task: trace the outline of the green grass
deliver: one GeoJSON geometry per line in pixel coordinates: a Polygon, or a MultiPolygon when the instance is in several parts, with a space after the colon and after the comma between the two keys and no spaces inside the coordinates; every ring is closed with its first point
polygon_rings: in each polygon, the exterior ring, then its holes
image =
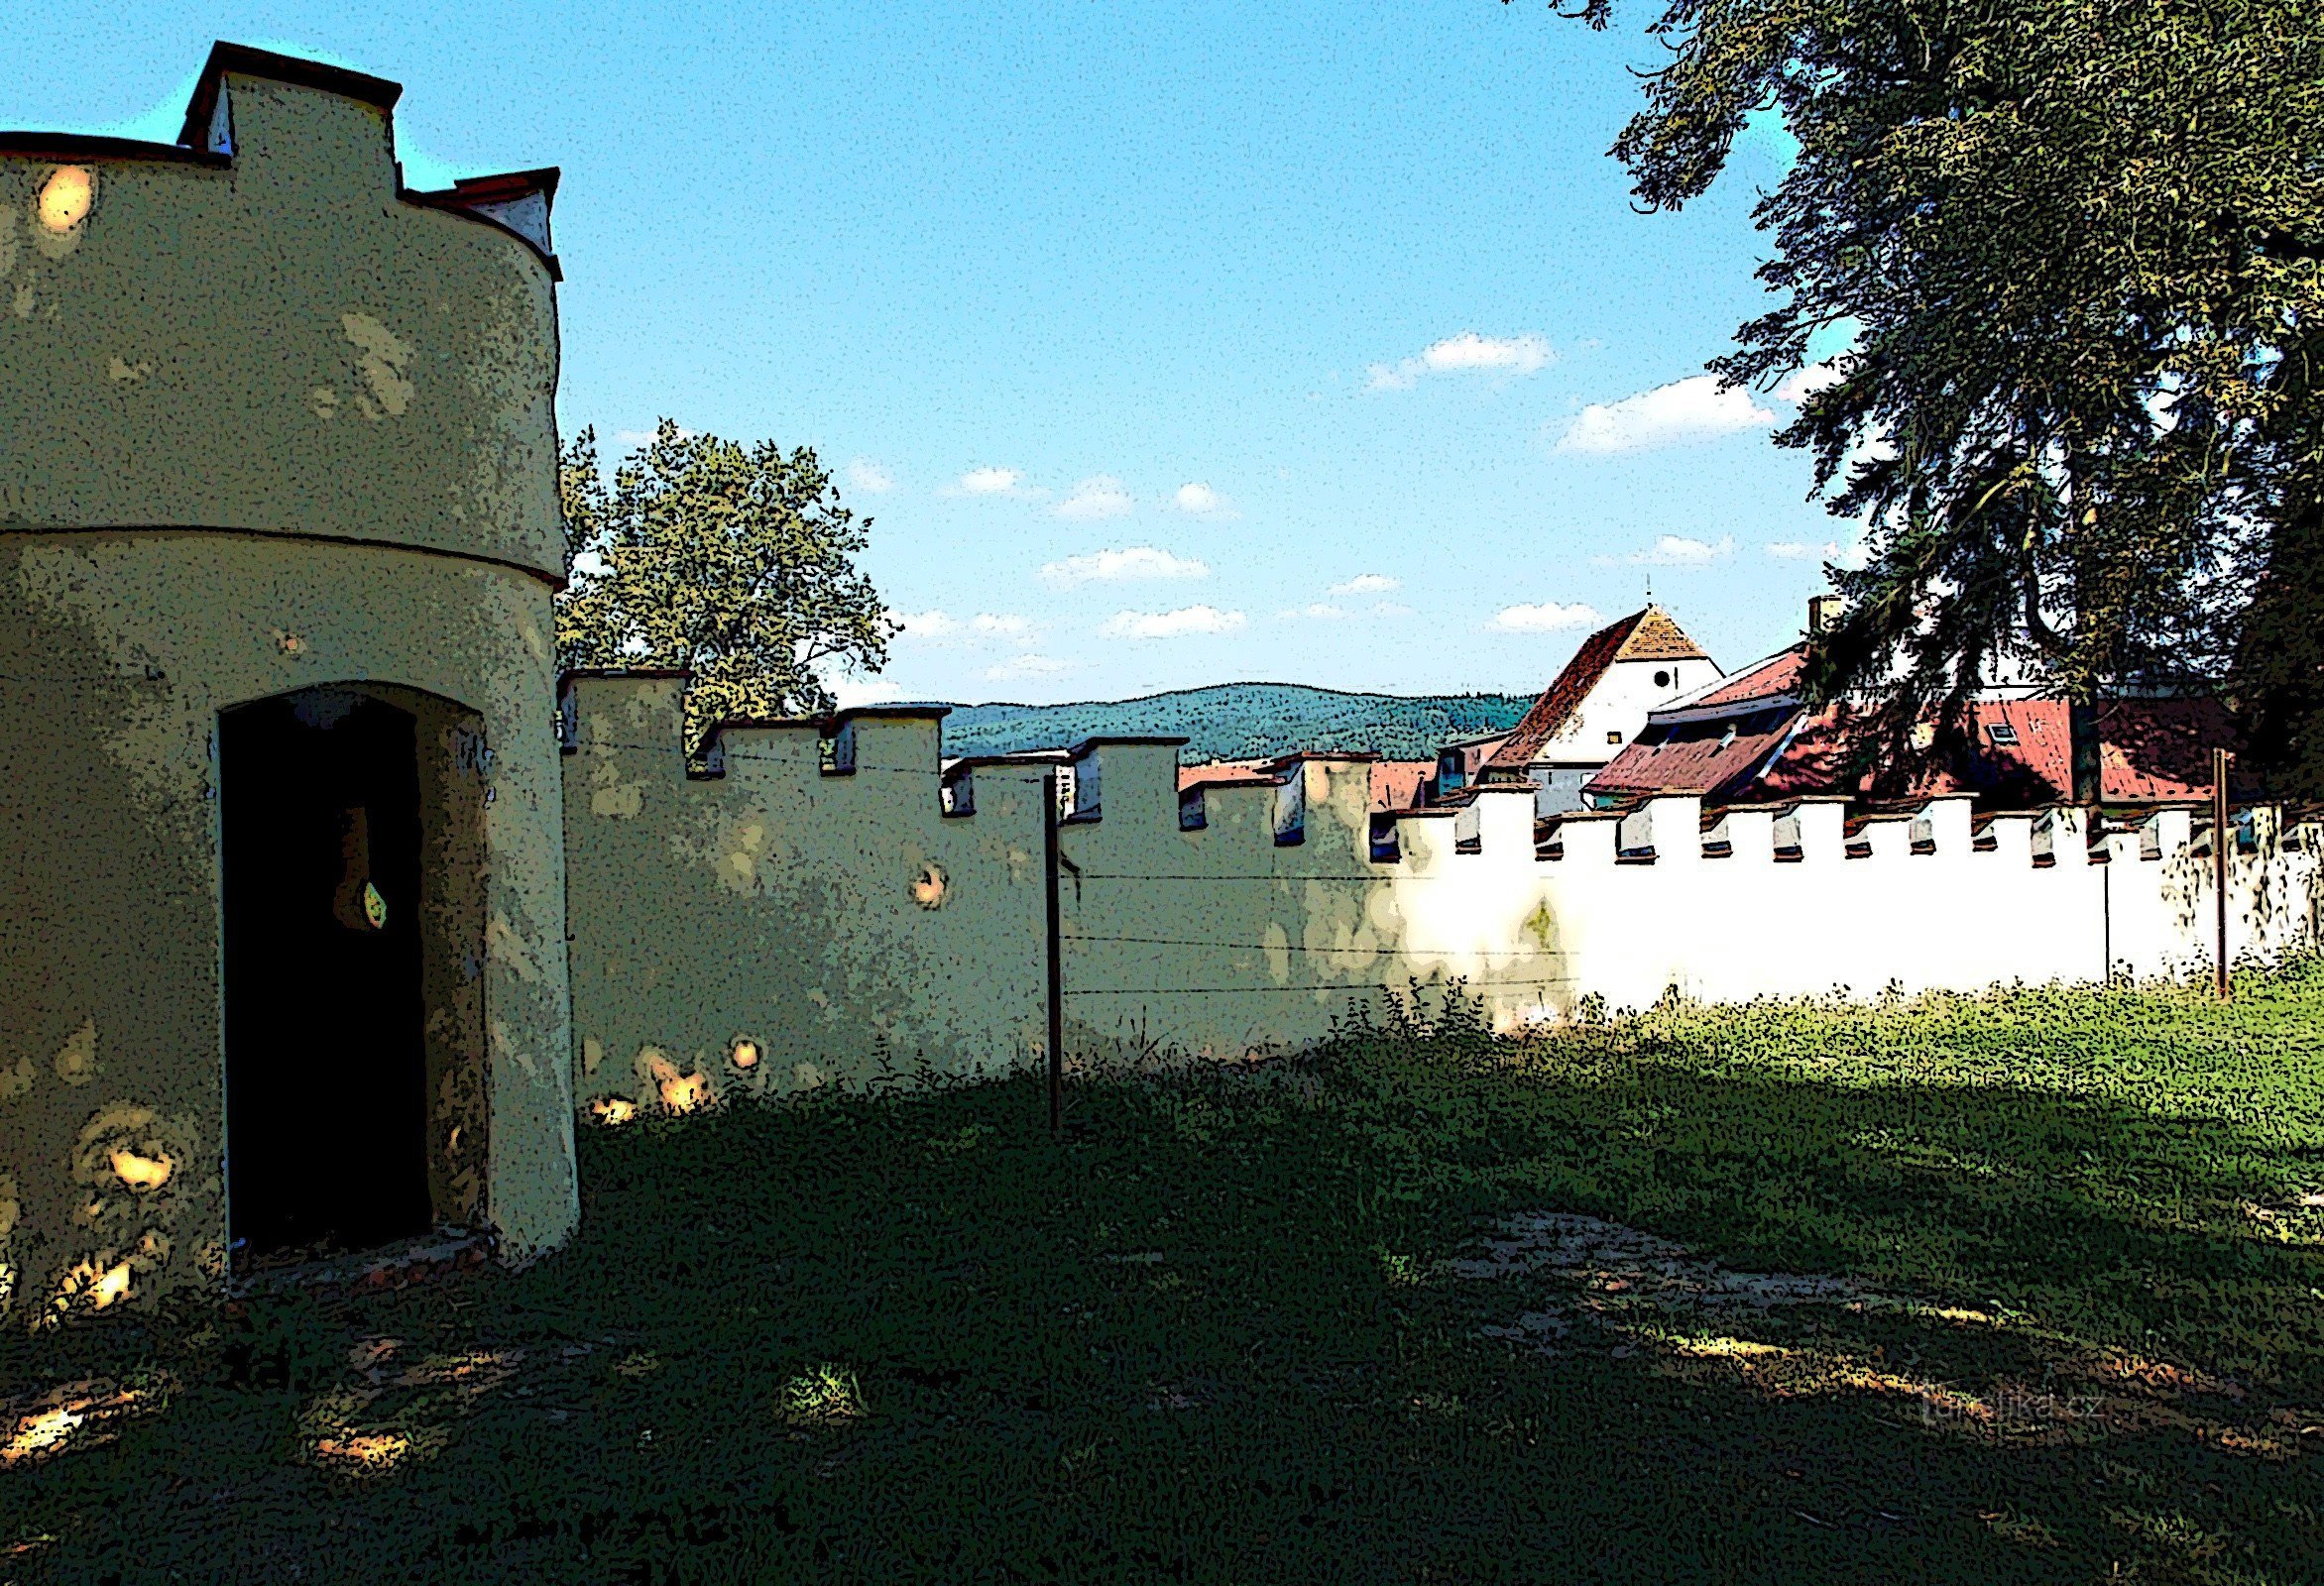
{"type": "Polygon", "coordinates": [[[2324,1580],[2324,1207],[2300,1204],[2324,1188],[2324,973],[2307,968],[2244,986],[2224,1010],[2194,991],[2034,991],[1865,1008],[1680,1009],[1531,1045],[1387,1031],[1255,1072],[1082,1079],[1060,1144],[1032,1080],[743,1111],[584,1134],[585,1233],[537,1267],[356,1301],[288,1300],[73,1328],[0,1345],[8,1393],[96,1378],[148,1397],[0,1476],[1,1580],[2324,1580]],[[1575,1270],[1461,1277],[1497,1218],[1578,1212],[1667,1240],[1575,1270]],[[1672,1294],[1720,1270],[1846,1280],[1828,1302],[1756,1306],[1672,1294]]]}

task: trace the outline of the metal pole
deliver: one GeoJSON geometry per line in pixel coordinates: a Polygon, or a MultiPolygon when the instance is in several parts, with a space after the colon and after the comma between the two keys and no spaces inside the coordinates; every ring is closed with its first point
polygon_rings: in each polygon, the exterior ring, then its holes
{"type": "Polygon", "coordinates": [[[2223,1001],[2231,996],[2228,929],[2228,890],[2230,870],[2229,855],[2232,839],[2229,823],[2228,767],[2233,755],[2223,748],[2213,750],[2214,874],[2216,913],[2216,993],[2223,1001]]]}
{"type": "Polygon", "coordinates": [[[1053,769],[1045,773],[1043,784],[1046,893],[1047,1005],[1047,1053],[1049,1119],[1053,1135],[1062,1130],[1062,994],[1060,865],[1060,846],[1057,772],[1053,769]]]}

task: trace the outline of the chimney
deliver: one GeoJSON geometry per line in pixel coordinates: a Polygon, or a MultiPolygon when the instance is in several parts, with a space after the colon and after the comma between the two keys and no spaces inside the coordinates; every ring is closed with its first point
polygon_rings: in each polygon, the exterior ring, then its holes
{"type": "Polygon", "coordinates": [[[1836,624],[1844,608],[1840,596],[1825,594],[1811,597],[1808,603],[1807,631],[1810,635],[1827,630],[1836,624]]]}

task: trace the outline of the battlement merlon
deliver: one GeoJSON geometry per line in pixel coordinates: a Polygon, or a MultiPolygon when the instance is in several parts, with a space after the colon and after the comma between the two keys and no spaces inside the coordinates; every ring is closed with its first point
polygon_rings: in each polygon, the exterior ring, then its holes
{"type": "Polygon", "coordinates": [[[1157,830],[1178,826],[1177,753],[1190,739],[1171,736],[1101,736],[1082,740],[1066,751],[1074,770],[1074,803],[1067,819],[1091,824],[1104,819],[1144,823],[1157,830]]]}

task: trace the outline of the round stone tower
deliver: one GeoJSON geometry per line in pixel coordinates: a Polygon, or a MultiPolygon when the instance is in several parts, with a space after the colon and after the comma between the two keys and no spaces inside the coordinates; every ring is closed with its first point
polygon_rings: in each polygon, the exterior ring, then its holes
{"type": "Polygon", "coordinates": [[[517,1257],[562,1240],[576,1222],[552,603],[562,572],[553,406],[557,354],[550,170],[409,191],[393,153],[396,83],[221,44],[199,77],[177,145],[20,132],[0,136],[0,1306],[22,1320],[144,1301],[172,1287],[328,1253],[482,1235],[517,1257]]]}

